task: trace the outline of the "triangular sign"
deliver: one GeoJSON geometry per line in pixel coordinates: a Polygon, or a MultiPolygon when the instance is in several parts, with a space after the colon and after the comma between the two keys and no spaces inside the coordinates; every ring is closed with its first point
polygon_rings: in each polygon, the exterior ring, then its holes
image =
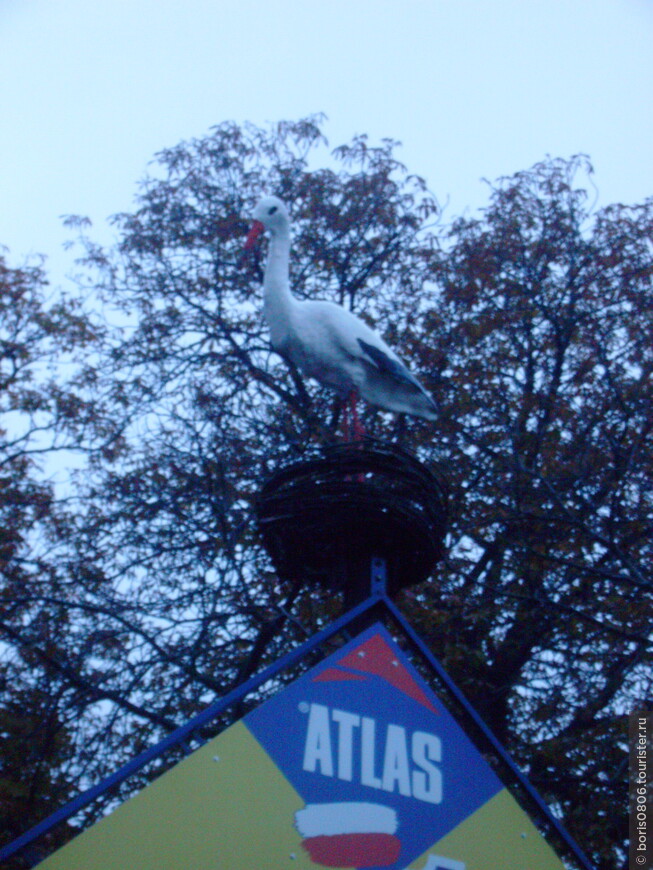
{"type": "Polygon", "coordinates": [[[316,870],[327,867],[381,870],[564,870],[561,862],[438,698],[430,690],[383,627],[377,623],[153,782],[145,789],[40,864],[41,870],[118,870],[137,868],[144,870],[316,870]]]}

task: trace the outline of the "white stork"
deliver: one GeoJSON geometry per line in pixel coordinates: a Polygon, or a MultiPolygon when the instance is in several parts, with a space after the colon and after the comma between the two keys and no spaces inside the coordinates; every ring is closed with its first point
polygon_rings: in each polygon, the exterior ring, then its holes
{"type": "Polygon", "coordinates": [[[289,284],[289,264],[291,237],[289,213],[284,203],[277,197],[270,196],[259,201],[252,215],[253,222],[245,243],[245,249],[251,249],[265,229],[270,234],[270,242],[264,275],[264,315],[269,328],[272,346],[282,355],[293,362],[301,372],[336,391],[344,401],[350,397],[357,436],[361,433],[355,410],[356,397],[360,396],[370,404],[392,411],[434,420],[438,413],[433,400],[404,364],[379,335],[352,313],[341,306],[329,301],[317,300],[301,301],[292,296],[289,284]]]}

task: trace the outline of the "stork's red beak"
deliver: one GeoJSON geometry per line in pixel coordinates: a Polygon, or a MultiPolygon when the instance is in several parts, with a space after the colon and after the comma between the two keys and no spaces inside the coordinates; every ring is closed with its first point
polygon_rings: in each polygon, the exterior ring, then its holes
{"type": "Polygon", "coordinates": [[[257,220],[254,220],[245,242],[244,247],[245,250],[249,250],[255,245],[258,238],[265,229],[263,223],[257,220]]]}

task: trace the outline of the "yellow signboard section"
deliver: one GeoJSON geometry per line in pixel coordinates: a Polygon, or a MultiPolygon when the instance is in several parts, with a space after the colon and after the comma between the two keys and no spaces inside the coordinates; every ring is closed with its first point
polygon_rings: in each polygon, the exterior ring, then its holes
{"type": "Polygon", "coordinates": [[[237,723],[188,757],[102,820],[39,864],[39,870],[253,870],[259,868],[302,870],[317,870],[301,845],[301,837],[292,825],[295,812],[303,808],[304,802],[242,723],[237,723]]]}
{"type": "Polygon", "coordinates": [[[462,864],[466,870],[564,870],[564,865],[508,791],[503,789],[423,855],[410,865],[411,870],[428,870],[441,864],[436,861],[429,862],[429,856],[446,856],[462,864]]]}

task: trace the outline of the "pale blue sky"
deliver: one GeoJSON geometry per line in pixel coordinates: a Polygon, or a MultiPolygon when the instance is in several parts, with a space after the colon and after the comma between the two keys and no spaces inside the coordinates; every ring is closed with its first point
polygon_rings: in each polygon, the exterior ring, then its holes
{"type": "Polygon", "coordinates": [[[211,125],[229,119],[260,124],[322,111],[330,117],[326,129],[332,147],[362,132],[376,139],[387,136],[403,141],[400,155],[411,171],[424,175],[441,202],[450,199],[449,215],[484,204],[486,191],[480,180],[523,170],[548,154],[565,157],[585,151],[594,163],[601,205],[613,201],[636,202],[653,193],[653,0],[234,0],[0,0],[0,80],[2,84],[0,155],[0,243],[11,248],[10,263],[16,266],[30,251],[47,253],[56,280],[72,257],[60,251],[67,234],[58,216],[71,212],[91,216],[98,239],[111,239],[105,218],[131,206],[137,183],[156,151],[208,132],[211,125]]]}

